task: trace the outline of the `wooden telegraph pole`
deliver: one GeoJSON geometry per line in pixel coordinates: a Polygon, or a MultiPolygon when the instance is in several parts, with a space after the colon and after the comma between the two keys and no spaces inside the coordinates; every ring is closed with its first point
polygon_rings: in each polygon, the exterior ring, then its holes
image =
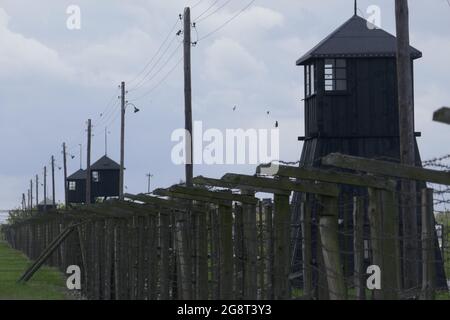
{"type": "Polygon", "coordinates": [[[54,206],[56,205],[55,192],[55,169],[54,171],[55,163],[54,157],[53,154],[51,158],[52,176],[52,205],[54,206]]]}
{"type": "MultiPolygon", "coordinates": [[[[399,124],[400,150],[400,159],[402,164],[407,165],[415,166],[415,148],[414,125],[413,89],[412,70],[412,63],[409,36],[409,13],[407,0],[395,0],[396,18],[397,40],[397,62],[398,84],[399,124]]],[[[403,195],[402,200],[403,213],[402,211],[403,225],[403,256],[404,284],[405,290],[418,287],[419,267],[418,233],[416,200],[416,185],[414,181],[408,180],[402,180],[402,187],[403,195]]]]}
{"type": "Polygon", "coordinates": [[[30,183],[30,210],[32,210],[33,206],[33,181],[31,178],[30,183]]]}
{"type": "Polygon", "coordinates": [[[125,116],[126,106],[125,93],[126,95],[125,86],[125,82],[121,82],[121,123],[120,146],[120,166],[119,189],[119,197],[122,201],[123,198],[124,190],[124,153],[125,131],[125,116]]]}
{"type": "Polygon", "coordinates": [[[67,144],[63,143],[63,161],[64,179],[64,186],[65,206],[67,209],[68,205],[68,195],[67,176],[67,160],[66,145],[67,144]]]}
{"type": "Polygon", "coordinates": [[[90,205],[91,203],[91,167],[90,169],[91,163],[90,165],[91,157],[91,119],[88,119],[87,136],[87,166],[86,173],[87,171],[86,180],[86,204],[90,205]]]}
{"type": "Polygon", "coordinates": [[[153,176],[153,174],[149,173],[146,175],[148,179],[148,193],[152,192],[151,191],[151,179],[153,176]]]}
{"type": "Polygon", "coordinates": [[[190,8],[186,6],[184,13],[184,82],[185,104],[185,129],[188,136],[185,143],[186,161],[185,169],[186,181],[186,186],[192,186],[193,172],[193,143],[192,120],[192,96],[191,73],[191,27],[190,8]]]}
{"type": "Polygon", "coordinates": [[[36,178],[35,176],[36,182],[36,208],[38,207],[39,203],[39,178],[37,174],[36,173],[36,178]]]}
{"type": "Polygon", "coordinates": [[[47,178],[46,180],[47,174],[47,168],[48,167],[44,166],[44,187],[43,185],[44,190],[43,195],[44,193],[44,212],[48,211],[47,210],[47,186],[46,182],[47,178]]]}

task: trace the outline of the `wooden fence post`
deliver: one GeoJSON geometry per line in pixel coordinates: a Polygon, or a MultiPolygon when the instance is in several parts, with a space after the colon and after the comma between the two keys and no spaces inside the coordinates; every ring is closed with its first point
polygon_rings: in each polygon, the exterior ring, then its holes
{"type": "MultiPolygon", "coordinates": [[[[257,243],[256,216],[256,206],[251,204],[242,204],[243,208],[243,236],[244,258],[244,299],[249,300],[255,300],[257,297],[257,243]]],[[[254,196],[255,192],[251,190],[243,190],[242,194],[254,196]]]]}
{"type": "Polygon", "coordinates": [[[177,278],[178,284],[181,291],[182,296],[180,298],[183,300],[192,300],[192,268],[191,261],[190,236],[188,230],[190,230],[189,223],[189,219],[187,215],[191,212],[189,211],[177,211],[176,232],[177,261],[179,268],[179,275],[177,278]]]}
{"type": "Polygon", "coordinates": [[[241,204],[236,203],[234,207],[234,217],[235,215],[234,224],[234,238],[235,260],[235,298],[239,300],[244,298],[244,263],[243,232],[243,209],[241,204]]]}
{"type": "Polygon", "coordinates": [[[274,300],[273,281],[274,272],[273,274],[274,267],[274,248],[273,225],[273,214],[272,201],[273,200],[269,199],[265,201],[264,209],[265,211],[266,236],[266,243],[265,241],[266,247],[266,284],[267,282],[266,298],[269,300],[274,300]]]}
{"type": "Polygon", "coordinates": [[[319,225],[324,264],[326,270],[328,287],[329,291],[329,296],[331,300],[343,300],[347,299],[347,295],[344,278],[340,256],[338,233],[338,203],[337,198],[321,196],[322,208],[320,215],[320,221],[319,225]]]}
{"type": "Polygon", "coordinates": [[[303,293],[306,298],[311,299],[313,295],[312,262],[312,238],[311,234],[312,226],[311,221],[312,211],[311,202],[307,200],[309,200],[307,195],[304,195],[304,200],[301,205],[301,224],[303,240],[302,242],[303,260],[303,293]]]}
{"type": "Polygon", "coordinates": [[[290,266],[290,256],[291,252],[290,247],[291,216],[289,200],[289,194],[275,194],[274,197],[275,206],[274,225],[274,299],[279,300],[285,300],[290,298],[289,282],[290,266]]]}
{"type": "Polygon", "coordinates": [[[226,205],[219,205],[219,217],[220,239],[220,286],[220,300],[231,300],[233,297],[233,255],[232,232],[232,219],[233,221],[231,206],[231,202],[226,205]]]}
{"type": "Polygon", "coordinates": [[[386,299],[391,300],[398,299],[399,291],[398,269],[399,261],[397,246],[398,236],[397,204],[395,200],[395,194],[391,191],[387,191],[371,188],[369,188],[369,208],[368,212],[371,232],[371,242],[372,248],[373,264],[378,266],[381,271],[381,290],[374,289],[374,295],[375,299],[386,299]]]}
{"type": "Polygon", "coordinates": [[[422,299],[427,300],[433,300],[435,297],[435,259],[434,236],[435,232],[433,222],[434,224],[433,214],[434,216],[433,199],[433,189],[426,188],[421,191],[422,203],[422,211],[421,213],[422,229],[422,299]]]}
{"type": "Polygon", "coordinates": [[[215,206],[210,212],[210,223],[211,233],[210,237],[211,245],[210,251],[211,250],[211,296],[213,300],[220,300],[220,238],[219,227],[218,214],[218,210],[215,206]]]}
{"type": "Polygon", "coordinates": [[[353,226],[354,236],[353,240],[354,260],[354,282],[356,297],[357,300],[365,300],[365,290],[366,286],[364,280],[364,276],[365,272],[364,267],[364,218],[365,210],[364,199],[360,197],[354,197],[353,214],[353,226]]]}
{"type": "Polygon", "coordinates": [[[169,225],[170,223],[170,216],[169,211],[161,209],[160,207],[159,220],[160,227],[159,227],[161,255],[160,260],[161,261],[160,268],[160,300],[169,300],[169,280],[170,276],[169,259],[170,235],[169,225]]]}
{"type": "MultiPolygon", "coordinates": [[[[196,290],[197,288],[196,297],[197,299],[204,300],[208,299],[208,260],[207,253],[208,247],[207,234],[206,211],[199,211],[196,215],[196,229],[198,234],[197,249],[197,273],[196,290]]],[[[210,207],[206,206],[205,210],[210,207]]]]}

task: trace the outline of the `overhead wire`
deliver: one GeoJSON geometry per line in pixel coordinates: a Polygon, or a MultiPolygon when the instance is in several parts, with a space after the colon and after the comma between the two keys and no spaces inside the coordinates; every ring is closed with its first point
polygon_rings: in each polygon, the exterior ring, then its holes
{"type": "Polygon", "coordinates": [[[251,0],[250,2],[235,14],[229,19],[227,20],[222,24],[218,27],[200,38],[198,41],[199,42],[208,38],[214,34],[222,29],[248,9],[256,0],[251,0]]]}

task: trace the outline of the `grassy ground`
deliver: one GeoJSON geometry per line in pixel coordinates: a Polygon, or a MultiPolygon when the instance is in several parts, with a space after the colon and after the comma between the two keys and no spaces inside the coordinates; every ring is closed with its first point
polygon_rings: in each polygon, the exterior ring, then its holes
{"type": "Polygon", "coordinates": [[[0,241],[0,299],[19,300],[61,300],[66,298],[65,282],[62,275],[58,270],[44,266],[35,274],[31,280],[24,284],[19,284],[16,282],[30,264],[30,261],[20,252],[12,249],[4,242],[0,241]]]}

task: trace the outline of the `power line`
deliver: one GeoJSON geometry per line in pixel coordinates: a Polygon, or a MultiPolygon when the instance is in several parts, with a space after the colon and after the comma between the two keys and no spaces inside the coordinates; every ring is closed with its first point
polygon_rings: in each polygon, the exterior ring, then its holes
{"type": "Polygon", "coordinates": [[[171,53],[165,63],[156,72],[152,74],[152,73],[162,60],[165,56],[165,55],[168,51],[170,49],[171,45],[176,38],[177,37],[176,35],[169,46],[168,46],[163,54],[153,66],[146,75],[133,89],[128,91],[135,91],[140,88],[144,86],[146,82],[147,83],[153,80],[163,68],[167,65],[178,50],[181,45],[181,41],[178,45],[171,53]]]}
{"type": "Polygon", "coordinates": [[[215,6],[220,0],[215,0],[211,5],[198,16],[193,20],[196,21],[199,19],[215,6]]]}
{"type": "Polygon", "coordinates": [[[172,35],[180,21],[180,20],[178,17],[177,20],[175,24],[173,26],[156,52],[152,57],[147,63],[144,67],[134,78],[127,82],[130,85],[140,77],[151,64],[161,51],[165,44],[166,44],[170,37],[170,35],[172,35]]]}
{"type": "Polygon", "coordinates": [[[228,20],[224,22],[224,23],[217,28],[207,34],[199,39],[198,41],[200,41],[204,40],[222,29],[239,16],[251,6],[256,0],[252,0],[244,7],[234,15],[228,20]]]}
{"type": "Polygon", "coordinates": [[[209,14],[207,15],[202,18],[196,18],[194,22],[198,23],[207,19],[210,17],[215,14],[222,9],[233,0],[228,0],[225,2],[224,3],[209,14]]]}
{"type": "Polygon", "coordinates": [[[162,85],[167,79],[175,70],[180,64],[183,60],[183,58],[182,56],[179,60],[169,71],[158,83],[149,90],[140,96],[132,100],[132,101],[136,101],[141,99],[147,96],[151,93],[155,91],[158,87],[162,85]]]}
{"type": "Polygon", "coordinates": [[[176,54],[179,50],[180,47],[182,43],[179,43],[177,47],[175,49],[170,55],[169,57],[161,67],[147,80],[145,81],[148,83],[150,82],[158,76],[170,62],[172,59],[176,54]]]}

